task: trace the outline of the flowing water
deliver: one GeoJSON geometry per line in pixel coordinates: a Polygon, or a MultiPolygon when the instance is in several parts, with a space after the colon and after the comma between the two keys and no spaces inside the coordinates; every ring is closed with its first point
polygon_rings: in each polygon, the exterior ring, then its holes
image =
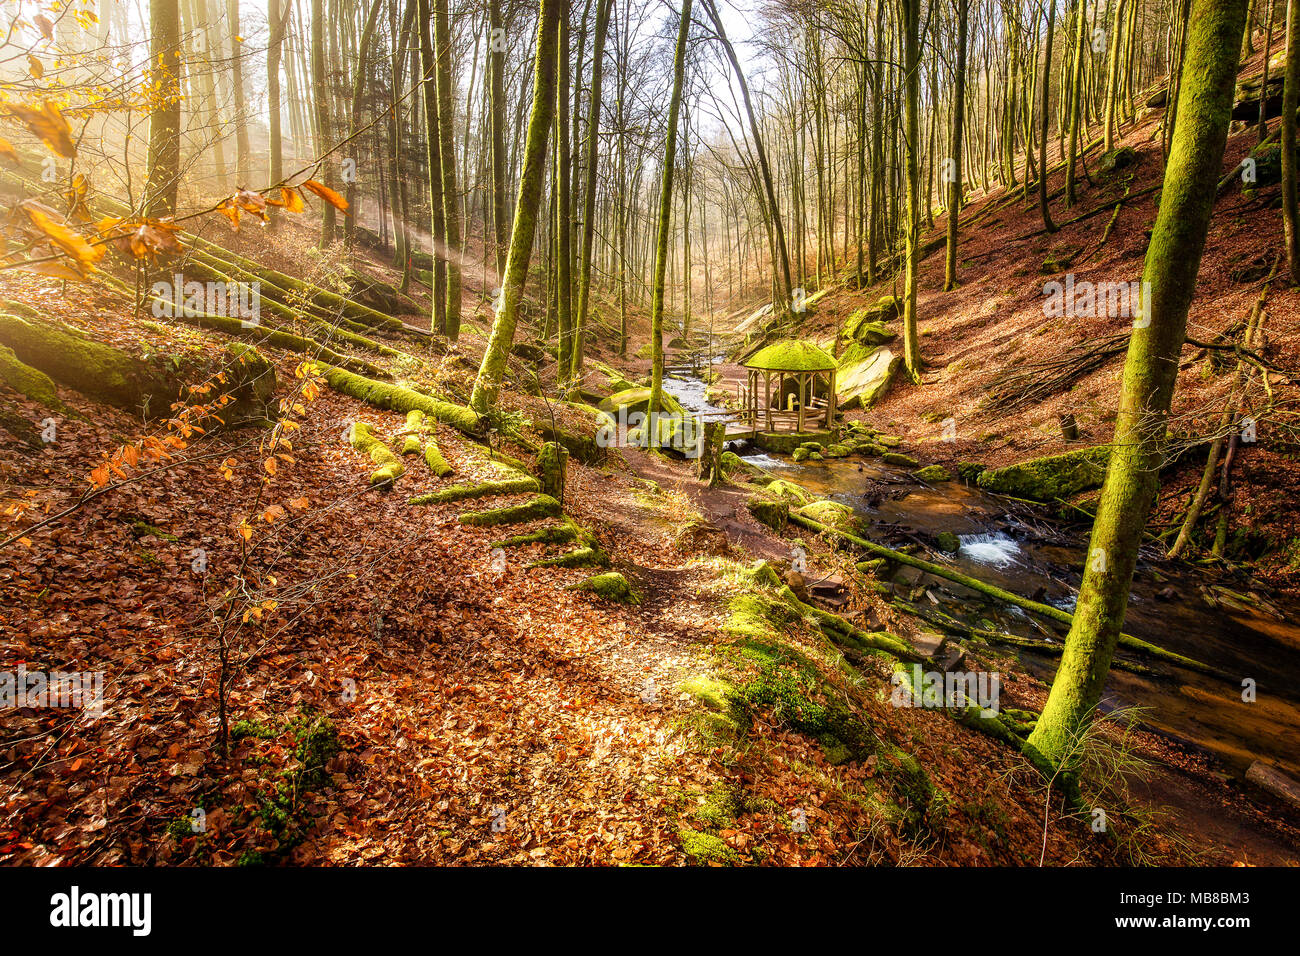
{"type": "MultiPolygon", "coordinates": [[[[1161,561],[1153,554],[1139,561],[1126,618],[1125,632],[1241,677],[1230,682],[1121,653],[1121,657],[1160,669],[1160,677],[1111,669],[1102,708],[1136,708],[1145,725],[1213,753],[1240,776],[1258,758],[1300,777],[1300,606],[1271,597],[1260,601],[1252,583],[1161,561]],[[1252,702],[1243,701],[1242,680],[1254,680],[1258,697],[1252,702]]],[[[881,541],[931,543],[939,531],[957,534],[961,548],[949,556],[932,549],[919,555],[988,583],[1072,612],[1086,554],[1088,529],[1062,525],[1045,511],[1035,514],[956,481],[922,486],[903,471],[857,458],[801,463],[741,447],[737,449],[746,460],[822,496],[847,503],[867,523],[869,536],[881,541]]],[[[1067,627],[990,600],[982,594],[912,568],[899,567],[891,582],[899,596],[911,595],[972,626],[1062,644],[1067,627]]],[[[665,379],[665,388],[691,411],[708,415],[725,411],[705,402],[703,381],[681,368],[665,379]]],[[[1060,658],[1026,648],[1018,654],[1026,669],[1048,681],[1060,658]]]]}

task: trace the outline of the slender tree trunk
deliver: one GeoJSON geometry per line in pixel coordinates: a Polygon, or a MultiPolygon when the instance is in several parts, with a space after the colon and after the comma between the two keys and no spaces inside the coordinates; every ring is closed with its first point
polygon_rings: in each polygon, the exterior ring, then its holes
{"type": "Polygon", "coordinates": [[[906,169],[905,274],[904,321],[904,368],[913,382],[919,384],[922,366],[917,325],[916,306],[920,256],[920,230],[919,197],[920,181],[919,158],[920,38],[919,34],[920,0],[899,0],[904,59],[904,148],[906,169]]]}
{"type": "Polygon", "coordinates": [[[239,0],[227,0],[227,14],[231,36],[231,77],[235,97],[234,104],[235,120],[237,185],[241,188],[247,187],[251,176],[250,161],[250,144],[248,131],[246,107],[247,99],[243,78],[244,42],[240,32],[239,0]]]}
{"type": "Polygon", "coordinates": [[[509,245],[509,231],[507,203],[505,124],[506,100],[504,90],[504,80],[506,53],[505,29],[502,17],[501,0],[489,0],[489,14],[490,34],[488,59],[491,106],[490,122],[491,132],[491,175],[492,213],[494,229],[496,266],[499,282],[503,281],[509,245]]]}
{"type": "Polygon", "coordinates": [[[590,298],[599,154],[599,129],[602,94],[603,64],[610,12],[613,0],[597,0],[598,4],[596,16],[589,112],[586,133],[587,137],[585,194],[582,217],[583,230],[580,267],[578,310],[574,344],[573,369],[577,374],[583,368],[584,334],[587,321],[590,298]]]}
{"type": "Polygon", "coordinates": [[[1048,206],[1048,169],[1046,157],[1049,123],[1049,100],[1053,42],[1056,7],[1056,0],[1050,0],[1045,43],[1045,60],[1040,86],[1041,107],[1040,119],[1038,187],[1040,212],[1047,232],[1052,233],[1056,231],[1056,227],[1051,218],[1048,206]]]}
{"type": "Polygon", "coordinates": [[[176,210],[180,170],[181,89],[181,39],[179,6],[177,0],[150,0],[150,72],[154,99],[150,116],[147,158],[147,179],[144,207],[148,216],[157,218],[174,214],[176,210]]]}
{"type": "Polygon", "coordinates": [[[1185,341],[1186,321],[1212,212],[1231,112],[1247,0],[1196,0],[1188,37],[1176,134],[1172,141],[1157,218],[1146,258],[1142,299],[1126,362],[1112,452],[1098,509],[1074,619],[1048,701],[1027,745],[1041,768],[1059,768],[1072,758],[1081,732],[1096,711],[1122,626],[1141,538],[1158,488],[1158,471],[1165,451],[1167,420],[1178,369],[1177,357],[1185,341]]]}
{"type": "MultiPolygon", "coordinates": [[[[281,83],[280,72],[283,41],[292,8],[287,2],[282,15],[280,11],[280,0],[268,0],[268,20],[270,31],[267,53],[269,152],[269,177],[272,184],[278,184],[284,179],[283,160],[283,147],[281,125],[281,83]]],[[[280,210],[270,206],[269,215],[273,228],[280,210]]]]}
{"type": "MultiPolygon", "coordinates": [[[[327,82],[324,45],[325,23],[323,0],[311,0],[312,21],[311,26],[311,51],[312,89],[318,132],[319,150],[323,151],[332,138],[330,103],[330,93],[327,82]]],[[[320,244],[322,248],[333,242],[336,219],[334,206],[328,203],[321,203],[323,211],[320,244]]],[[[334,157],[324,157],[322,177],[326,186],[334,188],[334,157]]]]}
{"type": "MultiPolygon", "coordinates": [[[[1288,0],[1286,34],[1286,59],[1280,136],[1283,213],[1289,271],[1293,284],[1300,284],[1300,223],[1298,219],[1296,151],[1297,143],[1297,106],[1300,99],[1300,0],[1288,0]]],[[[1266,92],[1261,88],[1261,97],[1266,92]]]]}
{"type": "Polygon", "coordinates": [[[965,103],[968,15],[969,0],[958,0],[958,13],[957,52],[951,145],[948,160],[952,167],[944,171],[948,177],[947,226],[947,244],[945,268],[945,291],[955,290],[957,283],[957,260],[958,222],[962,199],[962,150],[965,103]]]}
{"type": "Polygon", "coordinates": [[[446,297],[444,330],[452,344],[458,341],[461,317],[460,210],[456,182],[454,83],[451,59],[452,51],[448,7],[448,0],[433,0],[434,16],[434,41],[436,45],[436,83],[439,150],[446,264],[446,297]]]}
{"type": "MultiPolygon", "coordinates": [[[[663,333],[665,282],[672,211],[672,187],[675,159],[678,121],[684,83],[686,50],[689,31],[692,0],[683,0],[674,57],[673,85],[669,104],[657,224],[657,235],[651,306],[652,382],[649,409],[656,414],[663,408],[663,370],[664,358],[663,333]]],[[[657,443],[659,434],[653,434],[650,441],[657,443]]]]}
{"type": "Polygon", "coordinates": [[[471,407],[483,415],[494,407],[517,325],[519,305],[526,281],[544,180],[550,130],[555,108],[558,34],[561,17],[566,15],[567,5],[563,0],[542,0],[538,25],[532,103],[524,152],[523,165],[500,304],[470,401],[471,407]]]}

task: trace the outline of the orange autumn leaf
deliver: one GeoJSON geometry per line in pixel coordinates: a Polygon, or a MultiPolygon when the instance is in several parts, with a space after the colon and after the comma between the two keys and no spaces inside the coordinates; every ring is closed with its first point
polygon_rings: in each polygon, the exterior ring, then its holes
{"type": "Polygon", "coordinates": [[[305,204],[299,191],[292,187],[280,187],[280,199],[267,198],[267,205],[281,207],[292,213],[301,213],[305,208],[305,204]]]}
{"type": "Polygon", "coordinates": [[[301,184],[301,188],[305,188],[344,213],[348,213],[348,203],[340,194],[321,183],[314,180],[307,180],[301,184]]]}
{"type": "Polygon", "coordinates": [[[268,457],[264,462],[264,467],[268,474],[272,476],[276,475],[278,465],[275,457],[268,457]]]}
{"type": "Polygon", "coordinates": [[[42,63],[34,56],[28,54],[29,72],[33,78],[39,79],[43,77],[44,71],[42,63]]]}
{"type": "Polygon", "coordinates": [[[44,38],[51,43],[54,39],[54,26],[51,20],[42,14],[37,14],[34,18],[34,23],[44,38]]]}
{"type": "Polygon", "coordinates": [[[21,160],[15,149],[7,139],[0,138],[0,160],[15,168],[21,166],[21,160]]]}
{"type": "Polygon", "coordinates": [[[92,246],[81,236],[68,226],[62,216],[52,209],[32,200],[25,200],[18,205],[33,227],[48,239],[53,246],[73,260],[83,273],[95,270],[93,265],[105,256],[105,246],[92,246]]]}
{"type": "Polygon", "coordinates": [[[309,500],[305,497],[300,497],[291,500],[287,503],[289,507],[295,510],[306,510],[309,506],[309,500]]]}
{"type": "Polygon", "coordinates": [[[46,100],[39,109],[17,104],[8,104],[5,109],[22,123],[54,152],[66,158],[73,158],[76,152],[70,128],[59,109],[51,102],[46,100]]]}

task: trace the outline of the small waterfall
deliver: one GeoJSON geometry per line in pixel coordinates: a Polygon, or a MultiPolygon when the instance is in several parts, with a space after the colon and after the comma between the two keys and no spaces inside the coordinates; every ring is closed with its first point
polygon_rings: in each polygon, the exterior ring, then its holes
{"type": "Polygon", "coordinates": [[[958,538],[960,544],[959,553],[975,562],[1002,568],[1017,564],[1021,549],[1018,543],[1007,534],[1000,532],[961,535],[958,538]]]}

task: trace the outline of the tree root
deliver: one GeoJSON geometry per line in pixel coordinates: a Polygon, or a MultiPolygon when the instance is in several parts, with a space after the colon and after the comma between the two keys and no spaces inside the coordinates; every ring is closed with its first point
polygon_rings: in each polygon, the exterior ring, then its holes
{"type": "Polygon", "coordinates": [[[505,479],[484,482],[476,484],[465,484],[455,485],[428,494],[412,497],[408,502],[413,505],[434,505],[478,498],[536,492],[540,486],[537,480],[529,475],[521,478],[505,479]]]}
{"type": "MultiPolygon", "coordinates": [[[[1074,615],[1060,609],[1025,598],[938,564],[923,560],[866,540],[850,533],[834,529],[796,513],[790,513],[790,521],[814,531],[843,539],[870,553],[951,581],[1005,603],[1009,603],[1048,618],[1072,625],[1074,615]]],[[[1160,660],[1235,683],[1238,678],[1210,665],[1165,649],[1127,634],[1120,634],[1119,645],[1160,660]]]]}
{"type": "Polygon", "coordinates": [[[526,503],[476,512],[468,512],[460,515],[458,520],[463,524],[479,526],[492,526],[508,524],[517,524],[540,519],[561,517],[562,511],[559,502],[549,496],[539,494],[526,503]]]}

